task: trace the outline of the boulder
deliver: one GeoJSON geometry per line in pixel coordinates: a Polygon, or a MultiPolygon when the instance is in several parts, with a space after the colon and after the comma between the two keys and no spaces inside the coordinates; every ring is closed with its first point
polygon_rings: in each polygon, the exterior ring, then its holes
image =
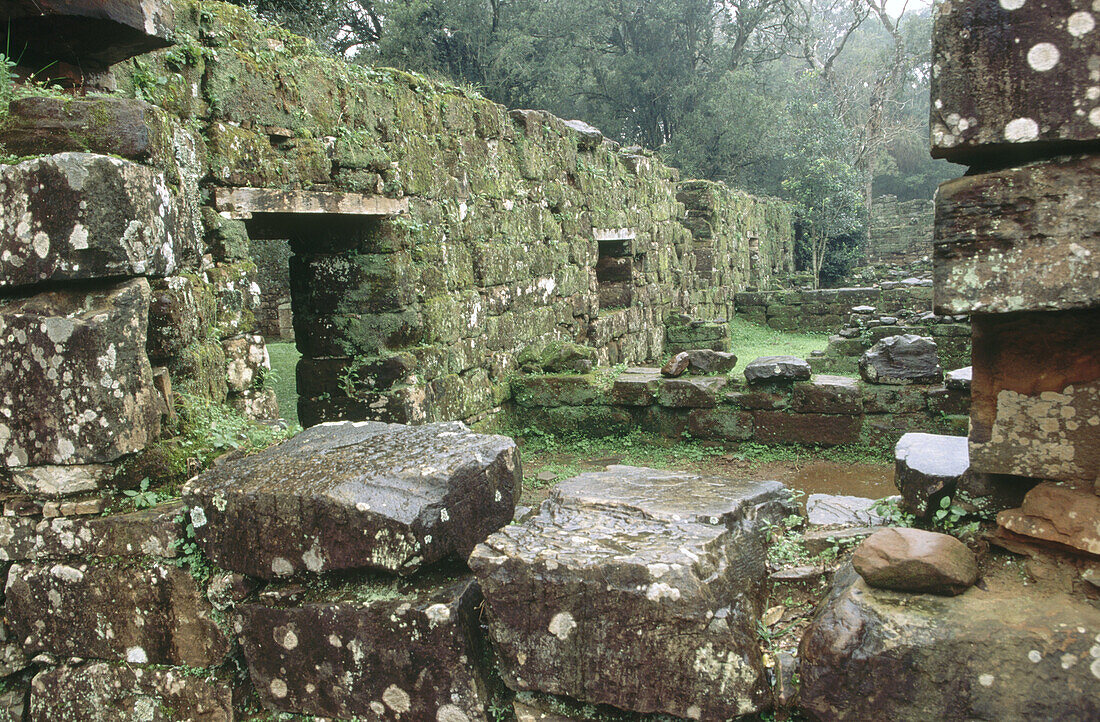
{"type": "Polygon", "coordinates": [[[898,385],[941,383],[943,379],[943,371],[940,365],[935,342],[928,338],[910,334],[886,337],[874,344],[861,358],[859,362],[860,373],[864,380],[873,384],[898,385]]]}
{"type": "Polygon", "coordinates": [[[0,165],[0,289],[74,280],[168,275],[176,268],[180,254],[197,243],[192,227],[180,217],[177,200],[163,175],[149,167],[111,157],[84,153],[65,153],[37,158],[14,165],[0,165]]]}
{"type": "Polygon", "coordinates": [[[538,691],[642,713],[659,712],[695,719],[724,719],[761,710],[769,698],[754,626],[764,602],[766,520],[777,521],[793,509],[787,492],[777,482],[743,482],[631,467],[610,467],[604,472],[586,474],[560,484],[537,512],[522,523],[505,527],[476,548],[469,562],[485,595],[490,632],[506,684],[518,691],[538,691]]]}
{"type": "Polygon", "coordinates": [[[709,375],[723,375],[733,370],[737,362],[737,356],[731,353],[706,349],[687,351],[689,364],[689,372],[694,374],[709,375]]]}
{"type": "Polygon", "coordinates": [[[145,349],[150,290],[146,279],[136,279],[99,290],[48,291],[0,305],[0,408],[21,410],[0,422],[0,463],[9,467],[98,464],[114,461],[125,454],[141,450],[159,436],[160,404],[145,349]]]}
{"type": "Polygon", "coordinates": [[[965,591],[977,581],[979,572],[975,556],[966,545],[949,535],[912,528],[887,528],[876,532],[859,544],[852,556],[853,567],[871,587],[921,593],[956,595],[965,591]]]}
{"type": "Polygon", "coordinates": [[[871,588],[850,566],[837,573],[833,587],[805,634],[800,647],[800,707],[816,720],[889,720],[919,722],[927,720],[1020,720],[1053,719],[1083,722],[1100,717],[1100,694],[1094,650],[1100,630],[1100,611],[1081,599],[1015,583],[1006,589],[972,589],[956,597],[921,595],[871,588]]]}
{"type": "Polygon", "coordinates": [[[96,563],[17,563],[11,568],[5,593],[5,614],[15,638],[20,640],[29,657],[43,652],[58,657],[77,657],[124,661],[134,664],[168,664],[204,667],[223,663],[230,649],[230,639],[214,620],[213,610],[197,580],[186,569],[154,562],[138,566],[120,561],[103,561],[96,563]]]}
{"type": "Polygon", "coordinates": [[[962,437],[917,433],[908,433],[901,437],[895,447],[895,484],[903,499],[907,511],[924,520],[929,520],[942,498],[953,496],[960,482],[971,475],[967,437],[962,437]]]}
{"type": "Polygon", "coordinates": [[[283,595],[278,588],[266,590],[256,601],[238,606],[241,618],[241,640],[251,679],[266,710],[344,719],[382,719],[391,716],[416,720],[487,721],[487,692],[479,664],[481,643],[478,616],[481,597],[469,573],[437,572],[420,574],[410,580],[371,573],[342,578],[313,593],[283,595]]]}
{"type": "Polygon", "coordinates": [[[150,720],[187,720],[191,722],[230,722],[234,719],[233,682],[222,675],[196,676],[191,668],[150,668],[100,662],[69,664],[43,671],[34,677],[31,683],[29,722],[94,722],[100,720],[111,720],[115,722],[146,722],[150,720]]]}
{"type": "Polygon", "coordinates": [[[302,572],[371,568],[405,574],[449,556],[465,557],[486,535],[511,521],[522,478],[517,448],[511,438],[474,434],[460,422],[434,423],[415,427],[373,422],[345,422],[316,425],[288,441],[257,454],[223,463],[186,483],[182,494],[188,504],[198,543],[214,563],[227,569],[269,580],[302,572]]]}
{"type": "Polygon", "coordinates": [[[805,360],[791,356],[768,356],[758,358],[748,363],[744,370],[745,379],[750,383],[768,381],[789,382],[811,379],[811,366],[805,360]]]}
{"type": "Polygon", "coordinates": [[[853,496],[817,494],[812,494],[807,498],[806,505],[808,523],[817,526],[840,526],[857,527],[880,526],[885,523],[884,518],[873,509],[879,500],[853,496]]]}
{"type": "Polygon", "coordinates": [[[997,518],[998,524],[1014,533],[1062,545],[1078,551],[1100,556],[1100,497],[1090,489],[1078,488],[1051,482],[1043,482],[1031,489],[1025,496],[1020,509],[1002,511],[997,518]]]}
{"type": "Polygon", "coordinates": [[[661,369],[661,374],[668,378],[675,378],[683,375],[688,370],[690,363],[690,356],[688,352],[681,352],[674,355],[661,369]]]}

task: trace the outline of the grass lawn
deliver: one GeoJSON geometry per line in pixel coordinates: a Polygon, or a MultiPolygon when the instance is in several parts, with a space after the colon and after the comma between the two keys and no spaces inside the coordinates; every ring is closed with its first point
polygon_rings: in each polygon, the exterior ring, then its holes
{"type": "Polygon", "coordinates": [[[806,359],[813,350],[824,350],[827,344],[828,335],[824,334],[794,333],[778,331],[767,327],[754,324],[735,317],[731,324],[732,352],[739,358],[734,372],[739,375],[747,363],[763,356],[771,356],[788,355],[806,359]]]}
{"type": "Polygon", "coordinates": [[[267,343],[272,369],[272,377],[271,385],[274,389],[277,397],[281,417],[292,423],[298,423],[297,404],[298,396],[296,386],[296,365],[301,355],[293,342],[267,343]]]}

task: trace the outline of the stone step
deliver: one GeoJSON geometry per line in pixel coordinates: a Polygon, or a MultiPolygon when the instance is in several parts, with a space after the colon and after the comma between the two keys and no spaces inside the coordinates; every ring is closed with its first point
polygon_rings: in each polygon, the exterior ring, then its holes
{"type": "Polygon", "coordinates": [[[183,491],[199,545],[214,563],[227,569],[269,580],[298,573],[370,568],[407,574],[446,557],[464,558],[490,533],[511,521],[522,478],[517,445],[507,437],[475,434],[459,422],[408,426],[370,422],[345,422],[315,425],[287,442],[254,455],[227,462],[189,481],[183,491]]]}
{"type": "Polygon", "coordinates": [[[754,625],[763,608],[766,571],[764,521],[774,522],[795,511],[785,488],[776,482],[748,482],[632,467],[615,466],[561,483],[536,514],[489,537],[469,558],[485,597],[490,629],[506,684],[518,691],[538,691],[644,713],[661,712],[696,719],[723,719],[761,710],[770,698],[754,625]]]}

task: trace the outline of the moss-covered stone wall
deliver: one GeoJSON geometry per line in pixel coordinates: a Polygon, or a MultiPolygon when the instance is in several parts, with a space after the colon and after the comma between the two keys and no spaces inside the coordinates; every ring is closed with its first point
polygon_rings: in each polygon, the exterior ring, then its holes
{"type": "MultiPolygon", "coordinates": [[[[409,199],[409,213],[352,227],[318,220],[291,238],[296,341],[303,352],[301,416],[306,423],[340,417],[413,421],[476,417],[498,406],[511,393],[507,380],[521,351],[557,339],[594,346],[604,364],[652,359],[664,353],[664,320],[673,310],[707,318],[729,318],[733,293],[750,283],[764,285],[790,262],[791,224],[787,207],[713,184],[680,181],[678,174],[641,148],[621,148],[589,127],[536,111],[509,111],[468,90],[393,70],[357,66],[321,55],[308,42],[220,3],[175,0],[175,46],[116,65],[112,73],[120,94],[141,98],[163,109],[178,132],[199,138],[205,203],[212,187],[233,186],[352,192],[409,199]]],[[[208,239],[220,223],[206,216],[208,239]]],[[[256,231],[247,221],[235,231],[256,231]]]]}

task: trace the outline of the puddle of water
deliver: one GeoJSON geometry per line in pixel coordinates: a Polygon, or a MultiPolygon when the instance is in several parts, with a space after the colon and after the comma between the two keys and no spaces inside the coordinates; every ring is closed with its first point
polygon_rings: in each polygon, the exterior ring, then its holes
{"type": "Polygon", "coordinates": [[[815,494],[847,495],[872,498],[876,499],[897,494],[897,490],[894,484],[894,469],[890,466],[858,464],[845,464],[827,461],[817,461],[808,464],[795,472],[788,484],[792,488],[804,491],[806,495],[815,494]]]}

